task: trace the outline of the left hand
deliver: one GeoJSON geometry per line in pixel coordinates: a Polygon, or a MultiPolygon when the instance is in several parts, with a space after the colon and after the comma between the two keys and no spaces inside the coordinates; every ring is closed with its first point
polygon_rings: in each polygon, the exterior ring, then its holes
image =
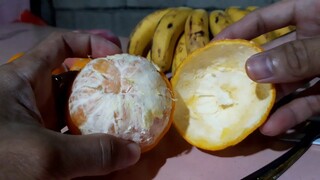
{"type": "Polygon", "coordinates": [[[0,102],[1,106],[0,113],[0,162],[1,166],[0,171],[1,177],[9,179],[51,179],[72,178],[80,176],[103,175],[115,170],[123,168],[133,164],[139,159],[140,153],[140,149],[137,144],[123,140],[104,134],[80,135],[75,136],[62,134],[58,132],[57,125],[58,121],[54,101],[54,94],[52,90],[52,78],[51,73],[53,69],[60,66],[67,57],[101,57],[112,54],[121,53],[120,48],[109,41],[96,35],[92,35],[83,33],[70,33],[54,33],[33,49],[25,53],[25,55],[12,62],[0,66],[0,102]]]}

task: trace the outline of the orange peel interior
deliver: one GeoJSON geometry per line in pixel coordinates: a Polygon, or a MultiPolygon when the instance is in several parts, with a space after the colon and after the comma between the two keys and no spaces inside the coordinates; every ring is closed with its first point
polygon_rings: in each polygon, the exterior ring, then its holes
{"type": "Polygon", "coordinates": [[[178,68],[171,81],[176,100],[177,99],[173,122],[178,131],[187,142],[201,149],[208,150],[220,150],[239,143],[260,126],[266,120],[275,101],[275,87],[271,84],[259,84],[253,81],[247,76],[245,68],[245,63],[248,58],[254,54],[261,52],[261,48],[249,41],[237,39],[233,40],[222,40],[214,41],[190,54],[178,68]]]}
{"type": "Polygon", "coordinates": [[[140,145],[142,152],[146,152],[156,146],[168,130],[172,122],[172,117],[174,106],[174,100],[171,85],[165,76],[157,70],[153,64],[144,58],[127,54],[120,54],[116,55],[91,60],[82,68],[73,83],[68,104],[68,126],[72,134],[106,133],[124,139],[134,141],[140,145]]]}

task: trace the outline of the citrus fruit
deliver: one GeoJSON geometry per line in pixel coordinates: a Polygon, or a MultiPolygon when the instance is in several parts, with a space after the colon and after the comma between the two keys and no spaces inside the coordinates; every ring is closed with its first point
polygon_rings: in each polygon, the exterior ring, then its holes
{"type": "Polygon", "coordinates": [[[15,54],[11,57],[10,57],[8,61],[7,60],[8,63],[13,61],[19,58],[25,54],[22,52],[15,54]]]}
{"type": "Polygon", "coordinates": [[[66,64],[70,71],[79,71],[92,59],[88,58],[67,58],[64,63],[66,64]]]}
{"type": "Polygon", "coordinates": [[[172,90],[171,85],[164,75],[157,71],[153,64],[144,58],[127,54],[117,54],[119,55],[108,56],[104,58],[99,58],[91,60],[79,73],[75,79],[71,89],[71,94],[69,98],[68,107],[69,114],[68,121],[68,127],[73,134],[106,133],[124,139],[134,141],[140,145],[142,152],[145,152],[153,148],[161,139],[168,130],[171,124],[174,105],[172,90]]]}
{"type": "Polygon", "coordinates": [[[252,55],[262,51],[262,49],[249,41],[237,39],[235,40],[222,40],[214,41],[202,48],[189,55],[178,68],[171,81],[175,95],[177,100],[174,115],[174,124],[180,134],[191,144],[199,148],[207,150],[220,150],[238,143],[260,126],[266,119],[275,101],[275,90],[273,84],[259,84],[252,81],[246,74],[245,65],[246,60],[252,55]]]}

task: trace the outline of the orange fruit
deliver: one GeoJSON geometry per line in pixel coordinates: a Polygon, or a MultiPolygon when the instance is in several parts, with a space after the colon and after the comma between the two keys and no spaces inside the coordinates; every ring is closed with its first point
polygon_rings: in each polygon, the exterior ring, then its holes
{"type": "Polygon", "coordinates": [[[275,87],[271,84],[259,84],[252,81],[246,74],[245,65],[246,60],[252,55],[262,51],[260,47],[248,41],[238,39],[234,40],[222,40],[214,41],[190,54],[178,68],[171,81],[176,99],[177,99],[173,122],[178,131],[187,142],[201,149],[208,150],[220,150],[239,143],[260,126],[266,119],[275,101],[275,87]]]}
{"type": "Polygon", "coordinates": [[[8,63],[13,61],[19,58],[25,54],[22,52],[19,53],[15,54],[7,61],[8,63]]]}
{"type": "Polygon", "coordinates": [[[156,70],[155,66],[150,62],[144,58],[127,54],[120,54],[109,56],[92,60],[81,70],[75,79],[71,89],[71,93],[68,104],[68,126],[72,134],[106,133],[124,139],[134,141],[140,145],[142,152],[145,152],[151,149],[160,141],[171,125],[174,106],[173,96],[170,83],[163,74],[156,70]]]}
{"type": "Polygon", "coordinates": [[[62,73],[67,72],[67,69],[65,65],[63,64],[62,64],[57,68],[55,68],[52,72],[53,75],[57,75],[62,73]]]}
{"type": "Polygon", "coordinates": [[[89,58],[67,58],[65,62],[69,68],[70,71],[80,71],[85,65],[91,61],[91,59],[89,58]]]}

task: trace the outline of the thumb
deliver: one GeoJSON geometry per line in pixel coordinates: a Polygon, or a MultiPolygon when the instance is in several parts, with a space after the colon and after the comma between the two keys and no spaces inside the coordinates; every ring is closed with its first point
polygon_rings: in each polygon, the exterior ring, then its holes
{"type": "Polygon", "coordinates": [[[254,55],[247,60],[246,64],[246,68],[248,76],[253,80],[259,82],[278,83],[282,83],[293,82],[305,79],[316,76],[319,74],[320,63],[319,59],[320,57],[320,53],[318,53],[318,49],[320,46],[320,39],[317,38],[310,39],[298,40],[290,42],[269,50],[254,55]]]}
{"type": "Polygon", "coordinates": [[[65,137],[65,134],[61,139],[64,145],[61,150],[62,158],[62,162],[60,168],[63,174],[67,174],[71,178],[83,176],[89,176],[104,175],[116,170],[118,170],[127,167],[136,163],[140,157],[140,147],[135,143],[119,139],[109,135],[103,134],[94,134],[90,135],[86,135],[76,136],[72,135],[65,137]]]}

